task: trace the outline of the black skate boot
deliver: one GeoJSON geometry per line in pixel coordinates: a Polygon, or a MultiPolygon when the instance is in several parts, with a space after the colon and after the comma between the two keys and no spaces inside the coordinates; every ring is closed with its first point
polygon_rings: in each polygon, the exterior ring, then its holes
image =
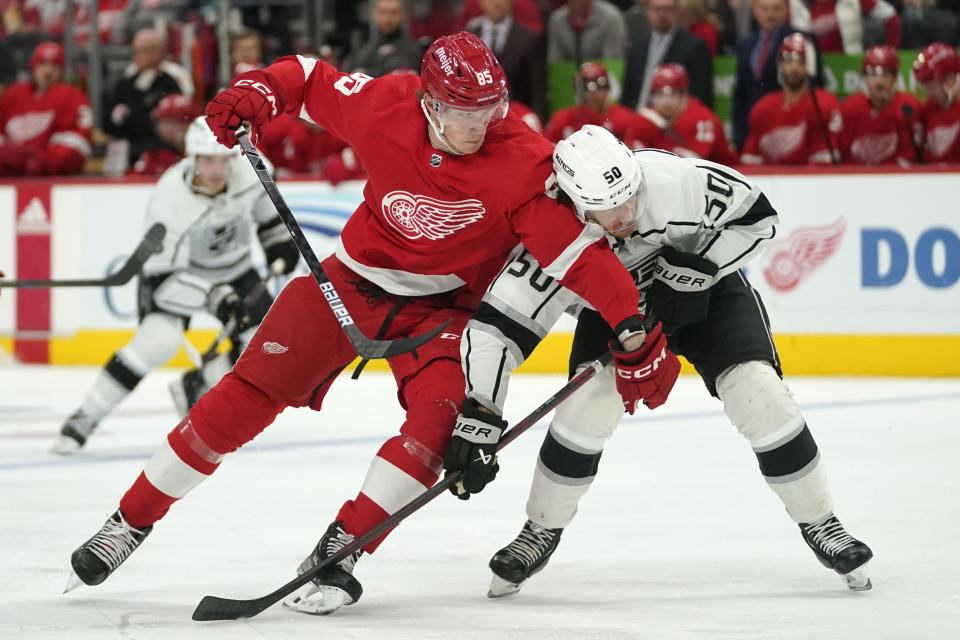
{"type": "Polygon", "coordinates": [[[105,523],[100,531],[73,552],[71,562],[74,574],[68,582],[66,593],[82,583],[92,586],[100,584],[127,559],[130,555],[143,541],[152,530],[153,525],[138,530],[125,521],[122,513],[118,509],[105,523]]]}
{"type": "MultiPolygon", "coordinates": [[[[298,611],[314,615],[327,615],[345,605],[353,604],[359,600],[363,590],[361,584],[353,575],[354,566],[364,551],[360,550],[349,555],[338,563],[323,570],[319,575],[283,602],[285,606],[298,611]]],[[[354,536],[345,532],[341,522],[335,520],[329,527],[313,551],[298,567],[298,575],[303,574],[339,551],[354,540],[354,536]]]]}
{"type": "Polygon", "coordinates": [[[835,571],[843,577],[848,587],[853,590],[864,591],[873,588],[867,570],[867,563],[873,556],[871,549],[865,544],[849,535],[836,517],[832,513],[826,520],[814,524],[803,523],[799,524],[804,540],[824,566],[835,571]]]}
{"type": "Polygon", "coordinates": [[[61,455],[69,455],[75,453],[84,446],[87,439],[98,423],[85,414],[82,409],[77,409],[65,422],[61,429],[61,434],[57,442],[50,448],[50,452],[61,455]]]}
{"type": "Polygon", "coordinates": [[[504,597],[519,591],[524,581],[542,569],[558,546],[563,528],[547,529],[527,520],[517,538],[496,553],[488,564],[494,575],[487,595],[491,598],[504,597]]]}
{"type": "Polygon", "coordinates": [[[185,418],[190,409],[207,390],[206,382],[200,369],[189,370],[179,378],[170,383],[169,389],[178,413],[181,419],[185,418]]]}

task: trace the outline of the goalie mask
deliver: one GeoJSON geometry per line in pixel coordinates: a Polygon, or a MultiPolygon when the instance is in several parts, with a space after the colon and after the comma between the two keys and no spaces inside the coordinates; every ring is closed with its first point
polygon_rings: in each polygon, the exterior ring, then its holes
{"type": "Polygon", "coordinates": [[[644,208],[644,193],[642,171],[632,151],[621,141],[605,128],[594,125],[586,125],[579,130],[557,143],[553,158],[553,166],[559,188],[572,202],[579,219],[599,223],[607,233],[619,237],[625,237],[633,232],[644,208]]]}

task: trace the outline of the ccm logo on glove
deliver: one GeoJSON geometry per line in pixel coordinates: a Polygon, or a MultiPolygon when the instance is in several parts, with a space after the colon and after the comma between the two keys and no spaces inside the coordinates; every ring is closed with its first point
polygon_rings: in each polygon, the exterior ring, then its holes
{"type": "Polygon", "coordinates": [[[266,84],[250,79],[243,79],[235,82],[233,86],[248,86],[262,94],[271,106],[271,115],[277,115],[278,112],[277,101],[276,97],[271,90],[266,84]]]}
{"type": "Polygon", "coordinates": [[[656,358],[649,364],[637,369],[622,369],[618,367],[616,370],[618,377],[626,379],[641,379],[646,378],[654,374],[659,368],[661,363],[668,359],[666,347],[664,347],[656,358]]]}

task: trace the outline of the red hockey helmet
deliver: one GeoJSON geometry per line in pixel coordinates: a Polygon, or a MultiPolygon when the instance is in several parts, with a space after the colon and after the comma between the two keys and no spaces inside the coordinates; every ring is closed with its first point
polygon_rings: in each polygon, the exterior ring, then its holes
{"type": "Polygon", "coordinates": [[[202,114],[202,112],[199,106],[188,97],[182,94],[171,94],[166,96],[155,106],[151,112],[151,116],[153,120],[167,119],[172,120],[181,120],[185,122],[190,122],[202,114]]]}
{"type": "Polygon", "coordinates": [[[687,90],[689,86],[689,77],[687,71],[681,64],[676,63],[662,64],[655,68],[651,81],[651,93],[661,92],[669,89],[669,92],[682,92],[687,90]]]}
{"type": "Polygon", "coordinates": [[[435,100],[457,109],[464,110],[485,109],[506,102],[507,97],[506,78],[501,66],[492,52],[480,38],[468,32],[460,32],[447,36],[442,36],[431,44],[424,56],[421,69],[422,84],[435,100]]]}
{"type": "Polygon", "coordinates": [[[588,91],[593,91],[606,89],[610,88],[609,74],[607,69],[602,63],[594,61],[582,63],[579,70],[580,78],[583,84],[583,88],[588,91]]]}
{"type": "Polygon", "coordinates": [[[960,72],[960,57],[954,48],[944,43],[935,42],[926,46],[918,55],[913,64],[913,71],[917,80],[922,83],[929,83],[942,80],[950,73],[960,72]]]}
{"type": "Polygon", "coordinates": [[[797,61],[803,61],[807,60],[812,45],[806,36],[799,32],[795,32],[786,36],[783,40],[778,51],[778,59],[782,60],[785,59],[797,61]]]}
{"type": "Polygon", "coordinates": [[[871,74],[881,72],[890,72],[896,74],[899,70],[900,66],[900,62],[895,48],[889,45],[878,45],[870,48],[863,57],[862,64],[862,73],[867,74],[871,74]]]}
{"type": "Polygon", "coordinates": [[[64,51],[62,45],[52,42],[43,42],[36,47],[31,57],[30,64],[30,70],[33,71],[36,66],[42,62],[50,62],[58,65],[64,67],[64,51]]]}

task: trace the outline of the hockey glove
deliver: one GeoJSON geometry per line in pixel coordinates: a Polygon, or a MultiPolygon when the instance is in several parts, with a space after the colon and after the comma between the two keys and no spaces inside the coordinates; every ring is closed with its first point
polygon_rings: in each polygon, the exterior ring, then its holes
{"type": "Polygon", "coordinates": [[[205,111],[207,124],[219,142],[230,149],[236,144],[235,132],[243,122],[249,122],[251,126],[250,138],[252,143],[256,145],[260,135],[268,124],[278,115],[284,111],[285,97],[271,88],[267,74],[259,69],[238,75],[230,87],[217,94],[208,104],[205,111]]]}
{"type": "Polygon", "coordinates": [[[681,327],[701,321],[706,317],[709,309],[710,288],[719,269],[716,264],[695,254],[681,252],[671,247],[664,246],[657,260],[652,283],[646,293],[649,311],[663,324],[663,330],[667,335],[672,334],[681,327]]]}
{"type": "Polygon", "coordinates": [[[657,324],[647,335],[643,343],[639,348],[629,352],[623,351],[619,341],[612,340],[609,345],[614,357],[616,386],[623,399],[625,410],[632,415],[638,401],[642,401],[651,410],[663,404],[676,381],[680,368],[680,363],[674,354],[666,348],[666,339],[663,333],[661,323],[657,324]]]}
{"type": "Polygon", "coordinates": [[[232,335],[238,335],[257,323],[257,319],[232,286],[224,283],[213,286],[207,296],[207,307],[225,327],[233,321],[232,335]]]}
{"type": "Polygon", "coordinates": [[[450,440],[446,449],[443,465],[446,471],[445,477],[457,471],[463,471],[461,481],[449,489],[461,500],[468,500],[471,494],[480,492],[486,485],[494,479],[499,469],[496,453],[497,445],[507,423],[497,415],[481,411],[477,402],[468,397],[464,402],[462,412],[458,417],[450,440]]]}

